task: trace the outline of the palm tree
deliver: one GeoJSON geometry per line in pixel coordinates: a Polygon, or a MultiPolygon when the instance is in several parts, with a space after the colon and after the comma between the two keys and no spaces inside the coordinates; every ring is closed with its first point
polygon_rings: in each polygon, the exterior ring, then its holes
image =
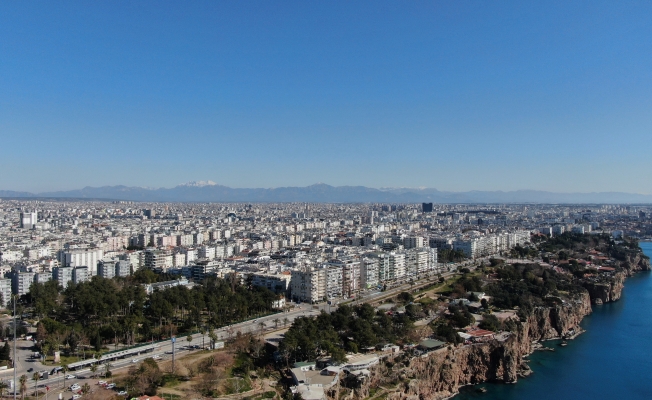
{"type": "Polygon", "coordinates": [[[23,400],[24,400],[25,396],[25,392],[27,391],[27,376],[23,374],[24,375],[21,375],[19,379],[21,396],[23,400]]]}
{"type": "Polygon", "coordinates": [[[90,391],[90,385],[87,383],[86,383],[82,386],[81,390],[84,395],[88,394],[90,391]]]}
{"type": "Polygon", "coordinates": [[[112,369],[112,364],[111,366],[110,362],[107,362],[104,366],[105,373],[105,377],[109,376],[110,372],[111,367],[112,369]]]}
{"type": "Polygon", "coordinates": [[[283,320],[283,322],[284,328],[289,322],[289,320],[286,316],[283,320]]]}
{"type": "Polygon", "coordinates": [[[280,320],[277,318],[273,320],[273,321],[275,325],[275,329],[278,329],[278,327],[280,320]]]}
{"type": "Polygon", "coordinates": [[[218,337],[216,333],[212,328],[209,333],[209,337],[212,344],[213,350],[218,339],[218,337]]]}
{"type": "Polygon", "coordinates": [[[63,387],[65,387],[67,371],[68,373],[69,369],[69,368],[67,364],[64,364],[60,367],[62,368],[63,378],[63,387]]]}
{"type": "Polygon", "coordinates": [[[34,372],[32,378],[34,381],[35,392],[35,396],[38,398],[38,391],[37,386],[38,388],[38,382],[40,378],[40,374],[38,372],[34,372]]]}
{"type": "Polygon", "coordinates": [[[91,376],[96,377],[96,373],[98,369],[98,365],[97,364],[93,364],[90,366],[90,370],[93,375],[91,376]]]}

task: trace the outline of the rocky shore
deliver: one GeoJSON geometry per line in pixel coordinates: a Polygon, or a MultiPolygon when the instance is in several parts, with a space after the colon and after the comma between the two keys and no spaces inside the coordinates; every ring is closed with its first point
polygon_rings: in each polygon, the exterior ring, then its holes
{"type": "Polygon", "coordinates": [[[584,282],[585,291],[577,294],[558,304],[536,308],[517,324],[517,329],[501,339],[479,344],[451,346],[417,357],[400,355],[387,359],[372,370],[370,378],[359,388],[351,392],[346,398],[353,400],[370,398],[372,388],[376,390],[381,389],[387,394],[387,399],[398,400],[445,399],[454,396],[463,386],[489,382],[516,383],[519,377],[526,376],[531,373],[526,357],[539,347],[541,341],[553,339],[572,339],[582,332],[579,325],[584,317],[592,312],[591,304],[599,304],[618,300],[621,296],[625,278],[638,271],[650,271],[650,261],[639,253],[628,258],[620,264],[620,270],[615,272],[605,280],[600,282],[584,282]]]}

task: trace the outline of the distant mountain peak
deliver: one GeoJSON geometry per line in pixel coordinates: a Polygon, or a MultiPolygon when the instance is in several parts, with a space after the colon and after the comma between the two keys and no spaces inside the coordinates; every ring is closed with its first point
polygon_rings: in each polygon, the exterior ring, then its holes
{"type": "Polygon", "coordinates": [[[218,184],[210,180],[206,180],[208,181],[191,181],[180,185],[178,186],[196,187],[215,186],[218,184]]]}

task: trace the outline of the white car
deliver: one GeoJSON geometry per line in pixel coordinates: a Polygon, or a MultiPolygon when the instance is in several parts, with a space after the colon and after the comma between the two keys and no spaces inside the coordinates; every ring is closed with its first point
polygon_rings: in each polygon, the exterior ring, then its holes
{"type": "Polygon", "coordinates": [[[113,383],[109,384],[104,387],[107,389],[112,389],[117,385],[113,383]]]}
{"type": "Polygon", "coordinates": [[[134,359],[131,360],[132,363],[136,363],[140,360],[134,358],[134,359]]]}
{"type": "Polygon", "coordinates": [[[126,396],[128,395],[127,391],[121,391],[117,393],[117,395],[122,396],[126,396]]]}
{"type": "Polygon", "coordinates": [[[70,391],[76,391],[81,389],[81,388],[78,384],[74,384],[69,387],[70,391]]]}
{"type": "Polygon", "coordinates": [[[74,400],[83,398],[82,397],[82,395],[76,394],[77,395],[73,395],[72,398],[74,400]]]}
{"type": "Polygon", "coordinates": [[[69,374],[65,376],[65,379],[71,380],[69,379],[75,379],[76,377],[75,375],[69,374]]]}
{"type": "Polygon", "coordinates": [[[103,386],[107,384],[107,382],[103,380],[99,380],[97,384],[103,386]]]}

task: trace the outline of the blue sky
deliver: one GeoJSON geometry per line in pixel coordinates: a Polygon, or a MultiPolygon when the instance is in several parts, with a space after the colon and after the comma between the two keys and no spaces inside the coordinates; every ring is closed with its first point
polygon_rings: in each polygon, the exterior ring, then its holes
{"type": "Polygon", "coordinates": [[[0,189],[40,191],[120,184],[157,187],[208,179],[234,187],[301,186],[321,182],[337,185],[435,187],[441,190],[482,190],[621,191],[652,194],[652,2],[643,1],[477,2],[398,2],[394,1],[322,2],[198,2],[64,2],[0,2],[0,189]]]}

